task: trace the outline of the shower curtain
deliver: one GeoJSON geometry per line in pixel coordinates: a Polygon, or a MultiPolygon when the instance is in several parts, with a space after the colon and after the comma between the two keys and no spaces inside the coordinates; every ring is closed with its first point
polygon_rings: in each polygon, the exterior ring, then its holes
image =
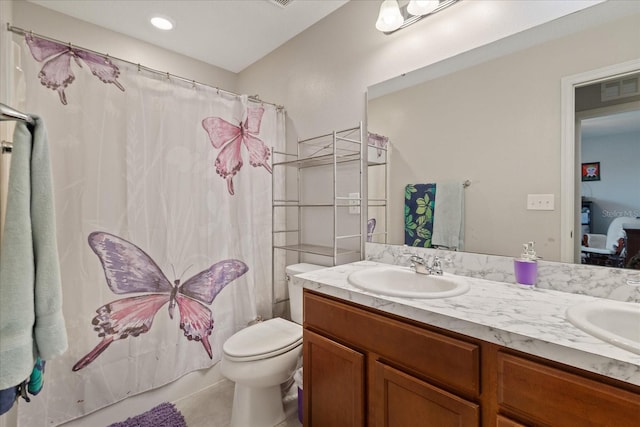
{"type": "Polygon", "coordinates": [[[223,341],[258,315],[271,313],[271,175],[269,147],[284,147],[284,111],[240,97],[142,70],[136,66],[28,35],[22,42],[22,54],[24,110],[41,115],[47,127],[52,161],[57,231],[63,287],[63,303],[69,341],[68,353],[46,365],[44,391],[26,405],[19,405],[19,425],[57,425],[131,396],[166,384],[190,372],[210,367],[220,360],[223,341]]]}

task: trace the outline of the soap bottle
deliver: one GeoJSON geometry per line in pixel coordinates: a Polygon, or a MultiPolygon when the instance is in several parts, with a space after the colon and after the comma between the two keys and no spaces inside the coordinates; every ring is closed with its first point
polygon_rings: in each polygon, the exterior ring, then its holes
{"type": "Polygon", "coordinates": [[[535,285],[537,277],[537,256],[534,247],[534,242],[523,244],[523,252],[520,258],[514,260],[514,267],[516,282],[517,283],[527,288],[533,288],[535,285]]]}

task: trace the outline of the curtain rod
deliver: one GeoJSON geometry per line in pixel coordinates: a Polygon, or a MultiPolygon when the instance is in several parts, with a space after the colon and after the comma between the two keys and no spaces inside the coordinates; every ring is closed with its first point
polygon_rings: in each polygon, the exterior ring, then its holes
{"type": "MultiPolygon", "coordinates": [[[[232,96],[239,97],[242,95],[208,84],[200,82],[173,74],[155,69],[120,58],[75,45],[65,42],[30,31],[25,30],[19,27],[13,26],[7,22],[7,30],[22,36],[29,34],[40,38],[62,44],[67,45],[71,48],[75,48],[87,51],[88,52],[120,61],[132,65],[137,66],[138,70],[143,70],[160,75],[190,83],[194,86],[198,85],[212,88],[219,92],[223,92],[232,96]]],[[[284,106],[264,101],[261,100],[258,95],[253,95],[248,97],[250,101],[274,106],[279,110],[284,110],[284,106]]]]}

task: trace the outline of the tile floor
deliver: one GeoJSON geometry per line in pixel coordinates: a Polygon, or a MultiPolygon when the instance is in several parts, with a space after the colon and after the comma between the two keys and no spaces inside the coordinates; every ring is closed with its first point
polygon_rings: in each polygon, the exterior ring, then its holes
{"type": "MultiPolygon", "coordinates": [[[[214,386],[173,403],[183,415],[188,427],[228,427],[230,423],[234,389],[234,383],[227,380],[223,380],[214,386]]],[[[303,425],[298,421],[297,414],[297,402],[293,394],[289,394],[285,400],[285,412],[287,415],[287,419],[276,427],[300,427],[303,425]]]]}

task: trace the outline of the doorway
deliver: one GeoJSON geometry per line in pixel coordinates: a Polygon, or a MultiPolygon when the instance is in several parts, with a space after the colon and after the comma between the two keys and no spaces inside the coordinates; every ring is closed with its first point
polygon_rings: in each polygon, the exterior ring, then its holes
{"type": "MultiPolygon", "coordinates": [[[[561,164],[561,262],[581,263],[582,223],[582,197],[583,187],[581,177],[582,160],[581,137],[581,126],[576,124],[588,119],[612,114],[611,108],[627,108],[607,106],[596,108],[587,108],[579,107],[577,103],[581,91],[588,87],[595,88],[599,91],[603,88],[602,83],[629,77],[640,72],[640,59],[562,78],[562,141],[561,164]],[[590,114],[585,112],[591,110],[590,114]]],[[[634,102],[635,98],[628,98],[619,105],[626,104],[628,100],[634,102]]],[[[631,110],[639,108],[631,106],[631,110]]]]}

